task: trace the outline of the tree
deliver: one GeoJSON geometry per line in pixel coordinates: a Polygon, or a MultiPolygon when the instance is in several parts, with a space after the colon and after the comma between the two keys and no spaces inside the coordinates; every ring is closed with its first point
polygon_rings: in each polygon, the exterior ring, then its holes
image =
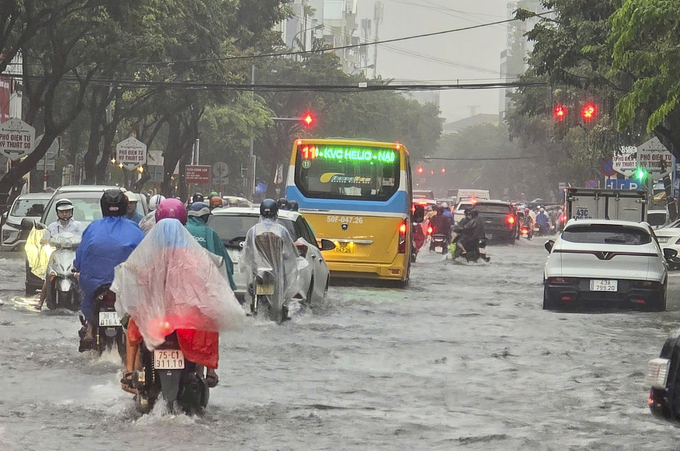
{"type": "Polygon", "coordinates": [[[680,56],[678,50],[680,46],[680,7],[677,2],[664,0],[626,0],[610,18],[611,29],[609,43],[613,55],[612,74],[628,77],[634,81],[633,88],[618,101],[616,109],[619,127],[623,129],[633,123],[638,114],[646,119],[646,132],[653,132],[676,157],[680,159],[680,76],[680,56]]]}

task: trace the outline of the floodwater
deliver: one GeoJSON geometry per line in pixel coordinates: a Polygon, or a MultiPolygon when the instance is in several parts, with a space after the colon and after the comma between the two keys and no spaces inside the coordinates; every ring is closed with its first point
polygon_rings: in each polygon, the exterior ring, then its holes
{"type": "Polygon", "coordinates": [[[542,269],[547,255],[539,238],[512,246],[489,246],[492,263],[471,265],[443,260],[442,256],[424,253],[412,270],[412,282],[408,289],[332,286],[327,305],[279,326],[250,320],[243,332],[221,336],[220,385],[211,391],[210,403],[203,416],[171,415],[157,410],[143,417],[135,412],[131,396],[119,389],[120,365],[116,355],[95,356],[77,353],[79,323],[77,314],[34,310],[38,298],[22,296],[24,264],[20,254],[0,253],[0,404],[0,450],[224,449],[235,450],[528,450],[675,449],[679,430],[652,417],[646,404],[648,390],[642,382],[647,360],[657,356],[668,333],[678,327],[680,274],[670,275],[668,312],[555,313],[542,310],[542,269]]]}

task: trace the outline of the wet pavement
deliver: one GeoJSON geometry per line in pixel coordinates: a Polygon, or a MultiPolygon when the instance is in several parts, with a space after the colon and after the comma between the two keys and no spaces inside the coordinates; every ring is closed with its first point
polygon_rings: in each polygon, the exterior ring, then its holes
{"type": "Polygon", "coordinates": [[[36,311],[37,296],[27,298],[23,293],[24,263],[19,253],[0,253],[0,450],[129,449],[332,450],[370,450],[463,449],[469,450],[674,449],[679,430],[652,417],[646,403],[648,392],[642,381],[647,360],[657,356],[667,334],[680,324],[680,272],[670,276],[667,313],[633,311],[564,313],[542,311],[542,269],[547,255],[540,238],[510,246],[489,246],[490,264],[466,264],[442,260],[442,256],[422,254],[413,269],[409,289],[331,286],[327,305],[278,326],[249,319],[246,330],[221,337],[220,385],[211,391],[210,403],[203,416],[168,415],[158,409],[144,417],[135,412],[131,396],[118,388],[121,371],[117,355],[96,356],[77,353],[78,315],[63,311],[36,311]]]}

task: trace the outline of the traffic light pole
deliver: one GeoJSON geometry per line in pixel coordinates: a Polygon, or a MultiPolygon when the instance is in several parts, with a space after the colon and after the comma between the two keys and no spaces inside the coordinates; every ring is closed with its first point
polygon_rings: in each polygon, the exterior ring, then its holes
{"type": "MultiPolygon", "coordinates": [[[[256,159],[254,153],[254,138],[252,135],[250,138],[250,143],[248,165],[248,174],[246,190],[247,190],[247,195],[250,199],[254,198],[255,191],[255,187],[256,159]]],[[[253,63],[251,66],[251,85],[254,85],[255,81],[255,66],[253,63]]],[[[251,88],[251,95],[254,100],[254,88],[251,88]]]]}

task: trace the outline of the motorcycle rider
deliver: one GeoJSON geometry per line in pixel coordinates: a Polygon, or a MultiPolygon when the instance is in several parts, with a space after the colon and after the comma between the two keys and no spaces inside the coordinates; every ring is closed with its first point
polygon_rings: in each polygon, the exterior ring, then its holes
{"type": "Polygon", "coordinates": [[[112,283],[114,276],[114,268],[119,264],[124,262],[145,236],[137,225],[125,217],[127,211],[128,203],[126,196],[120,189],[109,189],[103,193],[100,202],[103,217],[92,222],[84,231],[81,243],[76,252],[76,257],[73,265],[76,271],[80,271],[79,284],[83,292],[81,310],[86,320],[85,334],[81,340],[79,352],[91,349],[95,342],[95,331],[97,326],[93,308],[95,290],[102,285],[112,283]]]}
{"type": "Polygon", "coordinates": [[[167,198],[159,194],[156,194],[149,199],[149,212],[138,224],[140,228],[145,234],[149,232],[156,222],[155,217],[155,211],[158,205],[167,198]]]}
{"type": "Polygon", "coordinates": [[[438,206],[436,210],[436,214],[430,219],[430,223],[429,225],[432,229],[432,235],[444,235],[446,238],[446,242],[450,243],[451,222],[448,217],[444,214],[445,208],[442,206],[438,206]]]}
{"type": "MultiPolygon", "coordinates": [[[[81,223],[73,219],[73,203],[68,199],[63,199],[56,201],[55,208],[57,213],[58,219],[47,226],[40,244],[47,244],[50,238],[64,232],[69,232],[79,237],[82,236],[84,228],[81,223]]],[[[49,277],[46,273],[44,283],[40,293],[39,302],[37,309],[41,310],[46,297],[49,277]]]]}
{"type": "Polygon", "coordinates": [[[528,237],[529,239],[533,237],[534,229],[534,218],[531,213],[532,213],[530,209],[527,206],[524,210],[523,227],[526,227],[528,230],[528,237]]]}
{"type": "Polygon", "coordinates": [[[164,342],[164,337],[173,331],[177,332],[179,344],[187,359],[205,367],[207,371],[205,378],[208,387],[215,387],[219,381],[215,371],[219,361],[219,331],[236,326],[244,314],[230,287],[206,252],[183,226],[187,223],[187,211],[179,199],[167,199],[158,206],[155,214],[157,223],[140,245],[139,252],[132,255],[126,263],[118,268],[111,289],[119,295],[116,305],[117,311],[127,317],[127,338],[126,371],[121,382],[123,390],[134,393],[132,378],[136,363],[139,344],[144,340],[149,348],[157,346],[164,342]],[[165,315],[164,325],[171,321],[174,330],[159,330],[158,315],[165,315]]]}
{"type": "Polygon", "coordinates": [[[126,215],[127,218],[137,224],[144,218],[141,214],[136,211],[137,203],[139,200],[139,194],[134,193],[130,192],[126,192],[126,197],[128,201],[128,205],[126,215]]]}
{"type": "Polygon", "coordinates": [[[546,213],[544,208],[540,208],[540,212],[536,217],[536,223],[539,227],[539,235],[545,235],[549,233],[550,227],[550,219],[546,213]]]}
{"type": "Polygon", "coordinates": [[[287,229],[277,221],[279,208],[276,201],[272,199],[265,199],[260,206],[260,221],[247,232],[241,259],[240,270],[245,273],[249,294],[254,297],[254,286],[258,268],[268,268],[272,269],[276,278],[275,294],[272,298],[273,305],[271,306],[275,313],[281,312],[282,320],[288,319],[285,302],[293,297],[297,290],[298,272],[297,262],[298,252],[294,242],[287,229]]]}
{"type": "Polygon", "coordinates": [[[198,202],[204,202],[204,196],[199,192],[197,192],[192,196],[191,203],[198,202]]]}
{"type": "Polygon", "coordinates": [[[478,217],[478,211],[473,208],[470,211],[470,219],[463,227],[458,229],[460,238],[459,237],[457,246],[461,246],[461,255],[465,255],[469,251],[471,251],[477,247],[480,239],[482,239],[485,235],[483,223],[478,217]]]}
{"type": "Polygon", "coordinates": [[[200,202],[194,202],[187,213],[186,228],[201,246],[210,252],[223,258],[225,262],[229,283],[233,291],[236,291],[237,287],[233,279],[233,264],[230,257],[217,232],[213,229],[207,226],[207,221],[211,214],[210,209],[207,204],[200,202]]]}
{"type": "Polygon", "coordinates": [[[209,206],[210,210],[223,207],[224,202],[222,198],[218,196],[214,196],[210,198],[210,202],[209,206]]]}

